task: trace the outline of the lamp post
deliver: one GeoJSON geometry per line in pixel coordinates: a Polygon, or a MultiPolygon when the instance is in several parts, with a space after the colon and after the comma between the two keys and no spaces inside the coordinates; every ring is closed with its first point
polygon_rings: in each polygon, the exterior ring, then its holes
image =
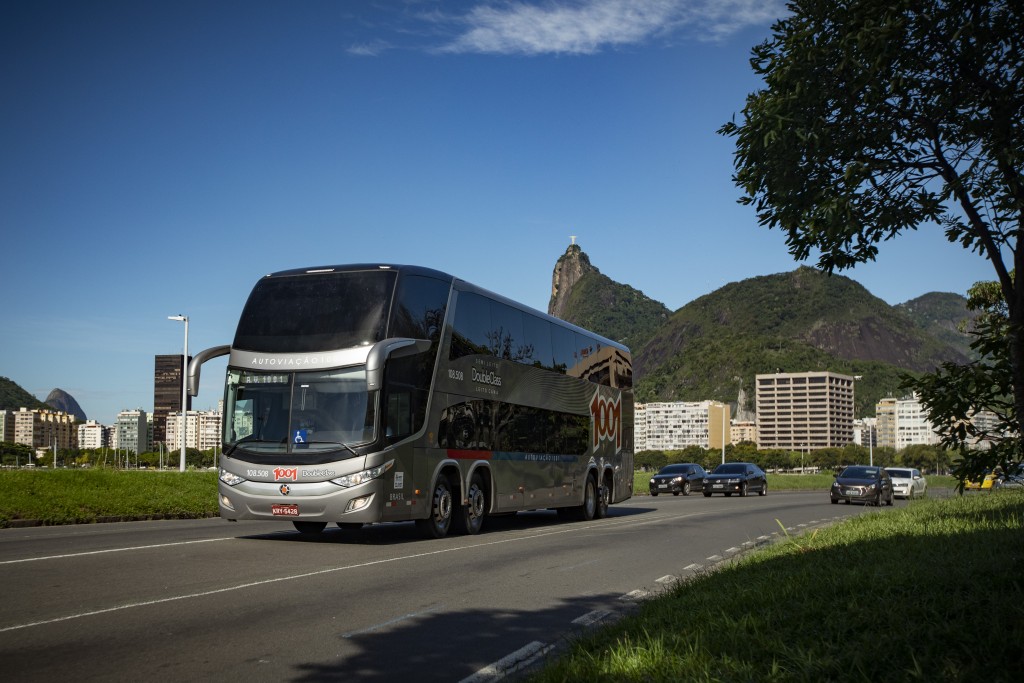
{"type": "Polygon", "coordinates": [[[722,405],[723,411],[722,438],[722,448],[721,461],[723,465],[725,462],[726,436],[726,425],[728,421],[728,414],[729,407],[727,403],[722,405]]]}
{"type": "MultiPolygon", "coordinates": [[[[873,466],[873,450],[874,428],[874,424],[869,424],[869,466],[873,466]]],[[[854,380],[859,380],[863,379],[863,375],[853,375],[854,380]]]]}
{"type": "Polygon", "coordinates": [[[188,328],[189,320],[188,316],[180,315],[168,316],[168,320],[183,321],[185,325],[184,332],[184,347],[182,373],[181,377],[182,389],[182,396],[180,412],[180,428],[179,430],[181,439],[180,462],[179,472],[184,472],[186,467],[186,413],[187,391],[188,347],[188,328]]]}

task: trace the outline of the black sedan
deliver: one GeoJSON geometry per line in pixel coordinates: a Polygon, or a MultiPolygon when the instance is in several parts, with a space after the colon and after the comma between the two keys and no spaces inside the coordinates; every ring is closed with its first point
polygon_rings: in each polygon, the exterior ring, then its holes
{"type": "Polygon", "coordinates": [[[675,495],[688,495],[692,490],[699,491],[703,490],[703,483],[707,473],[701,465],[693,463],[684,463],[680,464],[671,464],[664,467],[649,480],[650,495],[656,496],[660,493],[671,493],[675,495]]]}
{"type": "Polygon", "coordinates": [[[884,503],[889,506],[893,505],[894,491],[890,475],[883,467],[855,465],[846,467],[836,478],[830,490],[831,504],[837,504],[841,499],[847,503],[855,502],[870,503],[880,507],[884,503]]]}
{"type": "Polygon", "coordinates": [[[756,491],[763,496],[767,494],[767,475],[760,467],[752,463],[732,462],[718,465],[705,479],[703,492],[705,497],[709,497],[714,493],[721,493],[728,497],[735,493],[741,496],[746,496],[749,492],[756,491]]]}

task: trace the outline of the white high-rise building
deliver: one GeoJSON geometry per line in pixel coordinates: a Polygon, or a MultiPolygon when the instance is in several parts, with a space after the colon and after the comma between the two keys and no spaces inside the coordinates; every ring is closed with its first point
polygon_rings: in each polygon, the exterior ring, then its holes
{"type": "Polygon", "coordinates": [[[896,449],[900,450],[911,445],[933,445],[939,443],[939,437],[929,419],[919,399],[916,395],[910,398],[896,400],[896,421],[895,425],[896,449]]]}
{"type": "MultiPolygon", "coordinates": [[[[207,450],[220,447],[221,443],[222,419],[222,413],[218,411],[190,411],[186,411],[186,448],[191,448],[199,450],[207,450]]],[[[180,412],[172,412],[168,414],[166,428],[166,438],[169,450],[173,451],[181,449],[180,424],[180,412]]]]}
{"type": "Polygon", "coordinates": [[[107,441],[108,428],[94,420],[87,420],[85,423],[78,426],[78,444],[80,449],[97,449],[105,447],[109,445],[107,441]]]}
{"type": "Polygon", "coordinates": [[[690,446],[699,446],[703,448],[721,448],[724,440],[725,444],[731,443],[731,430],[729,424],[729,406],[718,402],[704,401],[700,402],[671,402],[636,404],[634,415],[635,450],[680,450],[690,446]]]}

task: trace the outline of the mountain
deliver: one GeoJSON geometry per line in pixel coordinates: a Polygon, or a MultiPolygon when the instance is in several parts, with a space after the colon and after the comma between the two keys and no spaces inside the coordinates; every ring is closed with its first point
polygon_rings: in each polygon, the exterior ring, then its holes
{"type": "Polygon", "coordinates": [[[670,312],[667,307],[628,285],[616,283],[591,264],[589,258],[578,245],[572,244],[558,260],[553,271],[551,297],[548,308],[548,313],[627,345],[631,348],[638,348],[647,342],[669,318],[670,312]]]}
{"type": "Polygon", "coordinates": [[[23,407],[31,409],[43,409],[47,410],[51,407],[40,401],[13,381],[6,377],[0,377],[0,410],[12,410],[16,411],[23,407]]]}
{"type": "Polygon", "coordinates": [[[974,358],[976,354],[969,346],[971,338],[964,334],[962,327],[969,329],[970,324],[979,314],[967,309],[967,299],[959,294],[932,292],[896,306],[912,319],[921,328],[936,338],[959,350],[965,356],[974,358]]]}
{"type": "Polygon", "coordinates": [[[583,252],[570,249],[556,264],[550,309],[555,315],[608,337],[640,341],[628,344],[633,352],[635,389],[638,401],[691,401],[713,399],[738,404],[742,414],[753,410],[755,374],[780,371],[795,372],[827,370],[861,376],[856,393],[858,414],[884,396],[899,395],[900,376],[928,371],[945,361],[966,362],[966,334],[956,345],[934,335],[935,324],[924,324],[904,310],[887,304],[851,279],[802,266],[794,271],[731,283],[693,301],[666,317],[664,306],[644,297],[643,306],[632,311],[625,293],[637,291],[602,277],[583,252]],[[576,294],[591,288],[591,295],[576,294]]]}
{"type": "Polygon", "coordinates": [[[87,418],[83,410],[73,396],[59,388],[55,388],[49,394],[44,402],[55,410],[70,414],[75,416],[77,420],[84,422],[87,418]]]}

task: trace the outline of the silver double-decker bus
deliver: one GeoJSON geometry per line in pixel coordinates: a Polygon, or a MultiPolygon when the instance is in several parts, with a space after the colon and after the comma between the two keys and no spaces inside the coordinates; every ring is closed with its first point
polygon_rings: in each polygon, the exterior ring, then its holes
{"type": "Polygon", "coordinates": [[[588,520],[605,516],[609,505],[631,497],[633,482],[633,408],[631,355],[624,346],[436,270],[416,266],[368,264],[286,270],[259,279],[243,309],[232,344],[196,353],[188,369],[188,391],[197,395],[202,363],[227,354],[223,444],[218,490],[220,516],[228,520],[279,520],[291,522],[301,533],[318,534],[331,522],[345,529],[381,522],[414,521],[427,537],[441,538],[451,531],[479,534],[486,516],[550,508],[572,518],[588,520]]]}

